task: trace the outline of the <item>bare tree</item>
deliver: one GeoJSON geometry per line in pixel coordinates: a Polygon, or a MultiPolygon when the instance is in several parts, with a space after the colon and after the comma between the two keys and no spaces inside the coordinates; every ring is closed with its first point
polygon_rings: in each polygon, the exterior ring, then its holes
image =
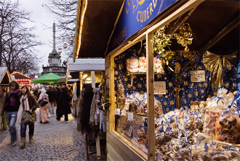
{"type": "Polygon", "coordinates": [[[61,43],[59,43],[63,46],[60,48],[64,48],[64,54],[65,54],[69,57],[71,57],[73,52],[73,44],[75,35],[75,31],[77,14],[77,8],[78,0],[48,0],[50,1],[49,4],[44,5],[47,9],[53,13],[58,16],[58,21],[57,26],[60,31],[59,37],[57,37],[58,39],[61,43]]]}
{"type": "Polygon", "coordinates": [[[33,72],[37,72],[38,70],[37,62],[39,58],[34,53],[34,47],[42,44],[36,40],[36,35],[32,34],[33,29],[35,28],[31,27],[29,28],[24,26],[28,20],[30,21],[29,17],[29,13],[19,9],[19,5],[17,1],[13,3],[9,0],[0,0],[0,57],[0,65],[6,65],[10,72],[17,71],[23,72],[25,74],[29,74],[33,72]]]}

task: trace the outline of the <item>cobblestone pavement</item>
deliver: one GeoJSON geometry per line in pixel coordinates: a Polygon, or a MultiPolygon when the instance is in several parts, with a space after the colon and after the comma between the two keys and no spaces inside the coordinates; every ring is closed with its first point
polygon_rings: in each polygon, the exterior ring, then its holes
{"type": "MultiPolygon", "coordinates": [[[[85,137],[81,133],[76,130],[76,119],[69,113],[69,121],[65,122],[63,116],[59,122],[55,119],[56,117],[54,113],[49,120],[50,123],[46,124],[40,124],[38,120],[35,124],[34,141],[33,145],[28,143],[28,129],[27,132],[27,143],[25,149],[20,149],[18,144],[17,146],[8,145],[10,141],[10,135],[8,130],[0,131],[0,161],[60,161],[86,161],[85,137]]],[[[19,145],[20,135],[20,125],[16,125],[17,129],[18,143],[19,145]]],[[[98,159],[95,158],[89,158],[90,161],[94,161],[98,159]]],[[[37,116],[39,115],[39,109],[36,110],[37,116]]]]}

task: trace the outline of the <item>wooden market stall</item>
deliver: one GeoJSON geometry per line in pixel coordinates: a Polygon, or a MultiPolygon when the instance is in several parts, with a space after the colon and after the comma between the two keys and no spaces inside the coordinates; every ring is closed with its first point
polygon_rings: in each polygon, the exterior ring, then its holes
{"type": "MultiPolygon", "coordinates": [[[[82,114],[81,111],[81,104],[80,100],[83,99],[84,94],[84,90],[82,90],[84,84],[91,84],[92,90],[94,94],[92,100],[93,98],[92,102],[97,102],[97,96],[100,90],[99,84],[100,85],[102,81],[101,79],[105,69],[105,59],[99,58],[91,59],[93,58],[83,58],[81,59],[76,59],[74,63],[72,59],[68,60],[67,67],[68,75],[72,78],[67,81],[68,84],[72,83],[73,95],[73,101],[72,105],[74,115],[76,115],[78,119],[77,126],[77,130],[83,133],[82,124],[82,119],[83,115],[89,115],[86,113],[82,114]],[[82,93],[82,95],[79,94],[82,93]]],[[[105,133],[104,129],[101,133],[100,126],[102,125],[98,125],[97,130],[98,128],[100,129],[95,131],[95,130],[87,132],[86,137],[86,152],[87,160],[89,160],[89,157],[95,157],[102,158],[106,157],[103,152],[105,152],[105,148],[103,148],[107,146],[104,146],[106,141],[105,133]],[[93,152],[88,150],[92,150],[94,148],[97,150],[93,152]],[[93,138],[95,132],[96,136],[94,137],[93,138]]],[[[99,111],[95,110],[94,109],[95,121],[95,126],[97,120],[96,118],[98,115],[103,116],[99,111]]],[[[97,103],[93,103],[91,107],[95,105],[95,107],[97,103]]]]}
{"type": "MultiPolygon", "coordinates": [[[[216,96],[216,90],[219,85],[224,87],[231,92],[239,90],[239,63],[232,60],[239,60],[239,1],[211,0],[179,0],[167,1],[162,0],[160,1],[146,1],[142,3],[138,2],[130,4],[128,0],[124,2],[114,25],[114,29],[110,37],[105,52],[105,68],[107,86],[109,87],[110,106],[108,110],[107,125],[107,160],[160,160],[161,156],[159,152],[162,145],[156,140],[158,132],[154,130],[160,126],[156,121],[160,117],[156,117],[156,99],[161,105],[162,113],[167,113],[183,106],[190,107],[195,101],[199,102],[205,100],[209,97],[216,96]],[[167,61],[170,64],[164,65],[164,72],[160,73],[156,73],[156,66],[154,52],[158,54],[157,59],[161,58],[161,64],[167,61]],[[137,100],[138,108],[144,103],[143,111],[138,112],[130,110],[129,104],[133,99],[137,100]],[[140,72],[132,72],[128,69],[140,68],[144,70],[140,72]],[[170,53],[171,57],[164,57],[166,53],[170,53]],[[165,44],[161,44],[162,48],[158,46],[161,42],[159,39],[165,44]],[[157,87],[156,84],[165,82],[157,87]],[[138,65],[133,64],[138,61],[138,65]],[[212,62],[208,62],[209,58],[212,62]],[[230,72],[226,72],[228,68],[230,72]]],[[[88,55],[85,51],[89,49],[91,45],[101,40],[97,39],[93,43],[88,46],[84,42],[89,41],[86,37],[87,33],[81,38],[81,30],[78,30],[76,37],[75,48],[75,58],[88,55]]],[[[86,3],[85,10],[80,10],[78,17],[84,17],[85,12],[93,12],[93,10],[87,8],[92,6],[86,3]]],[[[78,19],[78,23],[79,27],[84,26],[84,20],[78,19]]],[[[100,53],[93,56],[101,55],[104,53],[100,53]]],[[[92,29],[96,26],[92,24],[92,29]]]]}
{"type": "MultiPolygon", "coordinates": [[[[10,75],[7,69],[7,67],[0,67],[0,113],[2,113],[2,109],[4,101],[6,94],[9,89],[9,83],[11,82],[10,75]]],[[[0,114],[0,130],[2,130],[2,117],[0,114]]]]}
{"type": "Polygon", "coordinates": [[[31,86],[31,78],[28,76],[22,73],[18,72],[14,72],[9,75],[14,76],[14,80],[18,82],[20,86],[25,86],[23,85],[30,86],[31,86]]]}

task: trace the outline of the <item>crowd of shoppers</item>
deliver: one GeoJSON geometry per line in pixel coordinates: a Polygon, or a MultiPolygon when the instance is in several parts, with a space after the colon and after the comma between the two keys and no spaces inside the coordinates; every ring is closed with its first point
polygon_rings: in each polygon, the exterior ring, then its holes
{"type": "Polygon", "coordinates": [[[44,124],[49,123],[48,117],[47,113],[54,114],[56,109],[54,107],[55,101],[57,106],[56,110],[56,118],[59,122],[61,118],[64,114],[65,121],[68,121],[68,116],[71,112],[71,104],[72,94],[68,92],[72,92],[70,87],[66,87],[66,84],[58,85],[55,89],[50,86],[46,87],[47,91],[43,87],[42,89],[36,88],[32,92],[32,94],[27,86],[22,86],[20,91],[18,82],[12,81],[9,85],[9,91],[6,95],[3,106],[2,114],[6,111],[6,116],[8,128],[10,133],[11,140],[10,145],[17,145],[17,140],[16,123],[20,124],[20,133],[21,137],[20,148],[24,148],[26,144],[26,130],[28,125],[29,131],[29,143],[33,143],[34,127],[34,122],[37,120],[35,111],[39,106],[40,110],[40,123],[44,124]],[[45,103],[43,104],[43,100],[45,103]]]}

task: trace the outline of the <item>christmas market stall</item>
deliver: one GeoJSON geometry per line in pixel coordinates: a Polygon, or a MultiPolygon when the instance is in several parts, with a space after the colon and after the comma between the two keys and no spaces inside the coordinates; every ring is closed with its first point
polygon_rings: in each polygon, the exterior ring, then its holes
{"type": "MultiPolygon", "coordinates": [[[[2,112],[3,109],[2,109],[4,101],[6,94],[9,89],[9,83],[11,82],[10,75],[7,69],[7,67],[0,67],[0,115],[2,112]]],[[[3,120],[1,115],[0,116],[0,130],[2,130],[2,120],[3,120]]]]}
{"type": "Polygon", "coordinates": [[[100,152],[105,150],[104,146],[103,146],[105,138],[105,117],[103,113],[99,109],[98,103],[101,95],[101,90],[102,78],[105,68],[105,59],[99,58],[83,58],[79,59],[76,59],[74,63],[70,58],[67,64],[67,68],[69,76],[73,79],[69,79],[67,83],[72,83],[73,92],[73,96],[72,111],[78,118],[77,129],[84,134],[86,134],[87,160],[90,157],[104,157],[103,155],[105,152],[100,155],[100,152]],[[94,155],[95,152],[89,152],[88,149],[95,146],[97,153],[98,154],[94,155]],[[100,145],[102,145],[102,150],[100,145]]]}
{"type": "Polygon", "coordinates": [[[239,39],[239,13],[240,9],[239,1],[231,0],[227,1],[223,0],[154,0],[146,1],[124,1],[114,23],[112,33],[99,38],[96,31],[107,23],[90,22],[98,12],[94,10],[94,5],[88,1],[80,1],[82,5],[78,14],[74,58],[100,55],[105,57],[105,70],[103,98],[100,102],[100,106],[106,114],[107,160],[167,160],[240,160],[240,86],[239,39]],[[103,52],[86,52],[97,50],[99,48],[90,48],[108,36],[107,46],[103,52]],[[96,39],[89,39],[91,34],[96,35],[96,39]],[[84,17],[88,17],[85,21],[84,17]]]}
{"type": "Polygon", "coordinates": [[[107,123],[107,148],[108,152],[107,159],[113,160],[205,160],[240,160],[240,134],[239,73],[239,6],[237,1],[194,0],[184,1],[163,1],[146,1],[142,4],[138,3],[133,7],[126,1],[109,45],[106,60],[106,73],[108,73],[110,104],[107,123]],[[156,9],[157,16],[151,19],[156,9]]]}
{"type": "Polygon", "coordinates": [[[30,86],[31,86],[31,78],[28,76],[22,73],[18,72],[14,72],[10,74],[10,75],[14,77],[14,80],[18,82],[20,86],[25,86],[23,85],[30,86]]]}

